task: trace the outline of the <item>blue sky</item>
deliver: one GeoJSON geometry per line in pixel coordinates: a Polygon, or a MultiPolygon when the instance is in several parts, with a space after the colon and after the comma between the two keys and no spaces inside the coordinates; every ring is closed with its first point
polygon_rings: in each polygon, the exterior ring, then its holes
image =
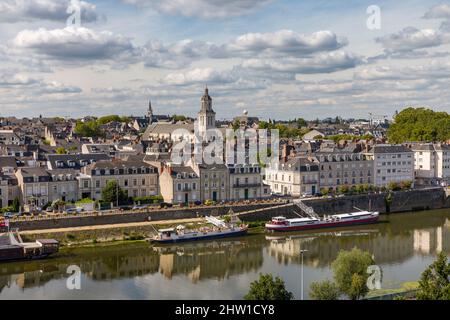
{"type": "Polygon", "coordinates": [[[367,117],[369,112],[390,115],[407,106],[425,106],[438,110],[450,111],[449,87],[450,77],[450,3],[443,1],[371,1],[217,0],[81,0],[81,27],[66,26],[68,5],[76,5],[76,0],[1,0],[0,5],[0,116],[30,117],[40,115],[77,117],[86,115],[125,114],[142,115],[151,98],[156,113],[195,115],[199,108],[203,87],[208,84],[218,119],[231,118],[247,109],[249,114],[263,118],[290,119],[300,117],[309,119],[339,116],[346,117],[367,117]],[[372,30],[365,25],[369,15],[365,11],[369,5],[377,5],[381,11],[380,29],[372,30]]]}

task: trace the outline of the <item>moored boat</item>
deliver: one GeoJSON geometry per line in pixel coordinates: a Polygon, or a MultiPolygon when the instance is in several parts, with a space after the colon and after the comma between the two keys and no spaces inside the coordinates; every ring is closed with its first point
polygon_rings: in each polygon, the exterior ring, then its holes
{"type": "Polygon", "coordinates": [[[315,229],[328,228],[357,225],[368,224],[377,222],[379,217],[379,212],[364,211],[356,212],[326,216],[322,218],[310,217],[306,217],[290,219],[281,216],[273,218],[271,222],[265,224],[265,226],[267,231],[278,231],[282,232],[293,231],[298,231],[315,229]]]}
{"type": "Polygon", "coordinates": [[[150,239],[151,242],[163,244],[170,243],[184,242],[206,240],[210,240],[224,238],[243,236],[247,234],[248,229],[246,225],[237,226],[233,224],[228,224],[223,221],[213,217],[206,217],[206,220],[210,223],[214,225],[214,227],[209,227],[205,226],[194,230],[190,230],[181,225],[175,228],[170,228],[157,230],[157,235],[150,239]]]}
{"type": "Polygon", "coordinates": [[[38,239],[34,242],[23,242],[18,231],[7,231],[9,232],[0,233],[0,261],[28,259],[44,258],[54,253],[58,252],[59,248],[59,242],[53,239],[38,239]]]}

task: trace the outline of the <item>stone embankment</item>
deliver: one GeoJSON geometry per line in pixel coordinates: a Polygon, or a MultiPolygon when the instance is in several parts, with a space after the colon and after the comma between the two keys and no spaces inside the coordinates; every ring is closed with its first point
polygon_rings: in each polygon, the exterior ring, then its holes
{"type": "MultiPolygon", "coordinates": [[[[325,215],[336,214],[361,210],[366,210],[377,211],[381,213],[393,213],[435,209],[450,208],[450,191],[440,188],[429,188],[427,189],[417,189],[405,191],[366,194],[329,198],[315,198],[303,200],[303,203],[309,207],[313,208],[314,212],[320,216],[325,215]]],[[[245,221],[268,220],[277,215],[283,215],[289,218],[297,217],[296,213],[302,213],[300,208],[293,203],[282,205],[282,206],[249,211],[240,214],[240,218],[245,221]]]]}
{"type": "MultiPolygon", "coordinates": [[[[302,213],[300,208],[290,200],[263,201],[250,203],[241,203],[213,206],[187,207],[182,208],[178,207],[167,209],[155,209],[138,212],[118,212],[86,213],[53,217],[49,216],[35,217],[27,217],[14,220],[10,223],[12,228],[18,228],[22,231],[30,230],[61,229],[70,228],[103,226],[98,228],[107,229],[109,224],[112,229],[125,224],[152,222],[172,221],[176,223],[182,221],[179,219],[193,219],[208,215],[225,215],[231,210],[239,215],[240,219],[244,221],[257,221],[268,220],[277,215],[282,215],[292,219],[302,213]]],[[[450,202],[449,191],[442,188],[429,188],[404,191],[359,195],[331,198],[320,198],[306,199],[302,202],[312,208],[318,216],[363,210],[379,211],[381,213],[392,213],[445,208],[450,208],[450,202]]]]}
{"type": "Polygon", "coordinates": [[[18,228],[22,231],[79,227],[105,225],[113,225],[129,223],[136,223],[154,221],[161,221],[185,219],[190,219],[208,215],[225,215],[231,210],[236,213],[273,207],[286,203],[286,200],[280,200],[271,200],[247,203],[243,202],[231,204],[212,206],[178,207],[163,209],[155,208],[147,210],[120,212],[122,211],[115,211],[88,213],[72,214],[45,215],[32,217],[26,216],[13,218],[10,223],[10,228],[18,228]]]}

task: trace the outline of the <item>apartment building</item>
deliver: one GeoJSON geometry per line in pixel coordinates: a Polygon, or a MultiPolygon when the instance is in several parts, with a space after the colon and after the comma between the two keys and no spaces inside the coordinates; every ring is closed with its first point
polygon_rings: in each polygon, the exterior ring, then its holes
{"type": "Polygon", "coordinates": [[[37,167],[33,168],[21,168],[16,172],[16,176],[21,194],[21,203],[28,206],[33,207],[41,207],[45,205],[49,202],[49,184],[51,177],[48,173],[46,169],[41,167],[37,167]]]}
{"type": "Polygon", "coordinates": [[[0,173],[0,208],[6,207],[11,205],[16,197],[20,199],[20,194],[16,179],[14,176],[4,175],[0,173]]]}
{"type": "Polygon", "coordinates": [[[79,200],[78,183],[77,176],[78,172],[74,170],[63,170],[48,170],[47,172],[51,178],[49,182],[48,191],[48,199],[50,203],[54,201],[59,200],[70,202],[79,200]]]}
{"type": "Polygon", "coordinates": [[[336,190],[340,185],[354,186],[364,184],[371,184],[374,182],[373,173],[373,160],[361,153],[343,152],[318,152],[314,154],[319,164],[320,170],[320,188],[336,190]]]}
{"type": "Polygon", "coordinates": [[[229,177],[229,200],[237,200],[258,199],[270,196],[270,187],[263,184],[263,177],[261,167],[257,164],[245,164],[241,165],[228,165],[229,177]]]}
{"type": "Polygon", "coordinates": [[[441,185],[442,186],[446,186],[450,185],[450,145],[427,143],[425,144],[412,144],[411,149],[414,153],[414,168],[416,184],[420,185],[435,186],[441,185]]]}
{"type": "Polygon", "coordinates": [[[201,184],[199,175],[194,170],[191,166],[173,165],[170,164],[162,166],[161,171],[162,171],[159,178],[161,194],[163,197],[165,202],[172,203],[190,203],[198,201],[201,201],[201,184]]]}
{"type": "Polygon", "coordinates": [[[111,161],[98,161],[82,168],[81,173],[78,178],[79,184],[79,190],[80,198],[90,198],[96,200],[100,200],[102,196],[102,191],[110,180],[117,181],[119,187],[127,193],[129,197],[143,197],[147,196],[158,195],[159,191],[158,172],[157,168],[147,163],[140,161],[126,161],[115,159],[111,161]]]}
{"type": "Polygon", "coordinates": [[[211,200],[216,202],[225,201],[229,200],[230,185],[229,174],[227,166],[223,164],[213,164],[209,165],[205,164],[201,164],[197,165],[195,163],[192,167],[196,173],[200,178],[200,200],[203,202],[207,200],[211,200]]]}
{"type": "Polygon", "coordinates": [[[319,165],[314,158],[304,157],[295,157],[279,163],[275,162],[269,164],[265,169],[265,183],[270,186],[272,193],[284,195],[298,196],[315,195],[319,190],[319,165]]]}
{"type": "Polygon", "coordinates": [[[406,146],[400,145],[376,145],[368,152],[364,154],[368,157],[368,159],[373,160],[373,181],[375,185],[380,187],[385,186],[392,182],[400,183],[404,181],[409,181],[414,182],[414,152],[406,146]]]}

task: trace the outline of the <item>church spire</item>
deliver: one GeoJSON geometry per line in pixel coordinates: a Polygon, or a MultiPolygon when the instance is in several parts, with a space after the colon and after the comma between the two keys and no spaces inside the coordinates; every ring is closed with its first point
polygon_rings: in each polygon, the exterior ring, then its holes
{"type": "Polygon", "coordinates": [[[153,112],[152,107],[151,100],[149,100],[149,104],[147,113],[147,117],[150,124],[152,123],[153,119],[153,112]]]}
{"type": "Polygon", "coordinates": [[[202,135],[206,132],[207,129],[211,128],[215,128],[215,113],[213,109],[212,108],[212,99],[209,95],[209,91],[207,86],[206,84],[204,94],[201,99],[201,108],[198,114],[198,118],[197,118],[199,125],[199,130],[202,135]]]}

